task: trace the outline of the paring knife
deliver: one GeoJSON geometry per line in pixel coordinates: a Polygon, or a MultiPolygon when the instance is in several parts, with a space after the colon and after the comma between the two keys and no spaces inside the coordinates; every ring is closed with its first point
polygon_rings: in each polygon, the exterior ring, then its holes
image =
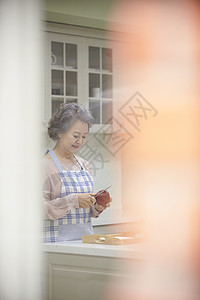
{"type": "Polygon", "coordinates": [[[110,186],[100,192],[99,192],[93,197],[95,198],[106,191],[107,189],[111,187],[111,184],[110,186]]]}

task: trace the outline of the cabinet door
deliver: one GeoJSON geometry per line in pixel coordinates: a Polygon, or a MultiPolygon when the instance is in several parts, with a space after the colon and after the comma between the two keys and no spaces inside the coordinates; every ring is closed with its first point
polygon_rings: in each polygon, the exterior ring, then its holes
{"type": "Polygon", "coordinates": [[[117,42],[107,40],[91,39],[87,38],[85,48],[86,48],[85,52],[87,53],[85,71],[87,74],[86,78],[88,81],[86,85],[87,89],[86,94],[87,92],[88,105],[95,119],[95,125],[91,129],[92,132],[96,132],[103,131],[103,129],[115,128],[116,126],[113,121],[113,117],[117,118],[118,110],[118,106],[120,99],[120,95],[119,91],[120,87],[119,76],[118,77],[119,72],[118,63],[119,65],[118,52],[119,47],[117,42]]]}
{"type": "Polygon", "coordinates": [[[51,295],[51,299],[54,300],[78,299],[85,300],[91,299],[102,300],[104,299],[106,287],[110,279],[109,273],[104,273],[99,271],[93,272],[90,270],[78,270],[69,268],[69,269],[63,266],[58,266],[51,269],[52,273],[51,282],[52,286],[51,287],[52,294],[51,295]]]}
{"type": "Polygon", "coordinates": [[[81,43],[79,38],[66,35],[61,35],[57,34],[47,33],[48,36],[47,41],[46,73],[47,82],[46,95],[46,116],[49,120],[61,103],[69,103],[71,102],[80,103],[79,99],[81,94],[80,87],[81,89],[81,73],[82,65],[81,60],[79,56],[81,52],[81,43]]]}
{"type": "Polygon", "coordinates": [[[128,279],[129,281],[134,280],[139,276],[138,270],[139,270],[140,263],[136,261],[111,257],[98,256],[82,255],[81,254],[53,253],[45,253],[45,263],[43,269],[43,300],[94,300],[103,300],[107,298],[109,292],[112,288],[112,284],[118,283],[128,279]]]}
{"type": "Polygon", "coordinates": [[[113,106],[113,48],[106,46],[106,42],[98,41],[91,40],[87,42],[88,64],[86,69],[88,80],[88,97],[89,107],[95,119],[95,124],[112,124],[113,106]]]}

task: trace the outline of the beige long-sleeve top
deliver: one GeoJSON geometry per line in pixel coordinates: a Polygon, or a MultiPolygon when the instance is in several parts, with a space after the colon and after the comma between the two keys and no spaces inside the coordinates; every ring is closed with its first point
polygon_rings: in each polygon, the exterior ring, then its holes
{"type": "MultiPolygon", "coordinates": [[[[62,185],[60,177],[59,172],[54,162],[48,153],[44,155],[42,162],[43,178],[43,191],[44,217],[46,219],[50,219],[55,220],[65,215],[73,208],[79,208],[78,195],[79,194],[75,193],[59,198],[60,193],[62,185]]],[[[80,170],[80,166],[78,163],[70,164],[62,163],[64,170],[80,170]]],[[[78,157],[80,162],[87,171],[91,174],[91,170],[89,164],[84,158],[78,157]]],[[[101,213],[97,211],[93,205],[91,208],[91,217],[97,218],[101,213]]]]}

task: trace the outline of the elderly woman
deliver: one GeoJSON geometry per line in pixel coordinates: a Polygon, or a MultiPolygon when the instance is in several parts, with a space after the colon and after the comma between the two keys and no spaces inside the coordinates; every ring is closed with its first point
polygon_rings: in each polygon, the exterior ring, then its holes
{"type": "Polygon", "coordinates": [[[49,121],[48,134],[50,138],[56,142],[54,148],[46,151],[43,161],[44,179],[43,189],[44,205],[44,242],[52,242],[79,239],[84,235],[90,234],[94,233],[91,221],[91,217],[97,218],[103,210],[110,206],[109,203],[104,207],[96,203],[93,191],[93,180],[89,163],[84,159],[75,155],[86,140],[89,129],[94,121],[88,109],[84,106],[79,105],[75,103],[68,104],[62,104],[49,121]]]}

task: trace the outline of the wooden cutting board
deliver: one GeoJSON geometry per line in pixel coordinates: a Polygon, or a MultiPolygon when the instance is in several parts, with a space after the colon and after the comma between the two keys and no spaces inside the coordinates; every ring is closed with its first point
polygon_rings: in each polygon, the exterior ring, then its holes
{"type": "Polygon", "coordinates": [[[135,232],[131,231],[132,232],[123,232],[115,234],[108,234],[102,235],[104,234],[98,234],[88,235],[82,236],[82,242],[85,243],[105,244],[108,245],[119,245],[130,244],[139,243],[143,242],[143,237],[135,232]]]}

